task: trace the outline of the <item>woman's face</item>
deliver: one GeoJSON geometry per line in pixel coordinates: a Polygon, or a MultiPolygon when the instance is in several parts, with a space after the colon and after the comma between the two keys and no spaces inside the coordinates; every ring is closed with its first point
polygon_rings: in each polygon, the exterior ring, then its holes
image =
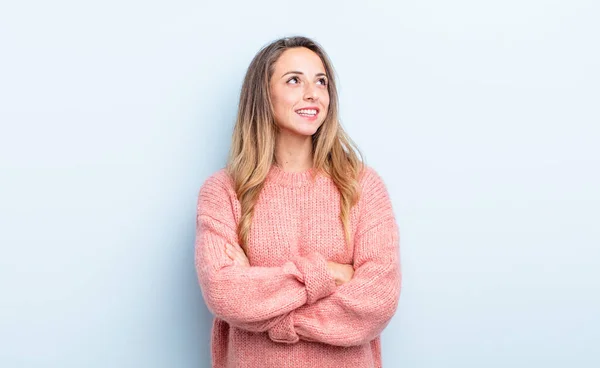
{"type": "Polygon", "coordinates": [[[270,91],[276,123],[282,132],[305,136],[312,136],[322,124],[327,114],[329,105],[328,81],[324,66],[319,56],[308,48],[301,47],[285,50],[274,65],[274,72],[270,81],[270,91]]]}

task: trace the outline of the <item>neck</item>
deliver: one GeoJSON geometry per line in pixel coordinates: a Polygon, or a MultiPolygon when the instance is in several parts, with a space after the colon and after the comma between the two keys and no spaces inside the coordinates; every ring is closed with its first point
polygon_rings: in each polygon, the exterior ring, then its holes
{"type": "Polygon", "coordinates": [[[304,171],[312,168],[312,161],[313,157],[312,148],[312,136],[301,136],[284,132],[286,131],[281,131],[277,137],[275,152],[276,163],[285,171],[294,172],[304,171]]]}

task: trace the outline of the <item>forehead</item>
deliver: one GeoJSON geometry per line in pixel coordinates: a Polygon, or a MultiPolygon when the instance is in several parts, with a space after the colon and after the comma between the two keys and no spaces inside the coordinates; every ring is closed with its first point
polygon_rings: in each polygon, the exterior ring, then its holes
{"type": "Polygon", "coordinates": [[[315,52],[303,47],[299,47],[297,48],[292,48],[284,51],[275,64],[275,74],[280,73],[282,74],[288,71],[299,71],[308,74],[325,73],[325,68],[319,56],[315,52]]]}

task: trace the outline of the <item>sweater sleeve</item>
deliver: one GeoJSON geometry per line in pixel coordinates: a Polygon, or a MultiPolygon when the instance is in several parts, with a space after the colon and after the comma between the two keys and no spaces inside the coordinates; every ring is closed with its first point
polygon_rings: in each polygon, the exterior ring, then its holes
{"type": "Polygon", "coordinates": [[[201,291],[207,307],[212,314],[234,326],[264,331],[280,322],[287,313],[305,304],[314,304],[317,300],[332,294],[336,288],[335,280],[328,270],[326,258],[316,252],[303,256],[297,256],[278,267],[248,267],[236,265],[225,252],[226,243],[237,244],[237,238],[235,212],[238,208],[234,205],[235,192],[222,171],[209,178],[201,187],[198,198],[195,250],[195,266],[201,291]]]}
{"type": "Polygon", "coordinates": [[[381,179],[374,171],[370,171],[370,177],[365,180],[363,206],[355,240],[354,266],[355,272],[353,277],[349,282],[338,287],[334,293],[311,305],[303,305],[281,317],[268,331],[269,336],[273,341],[292,344],[302,340],[318,342],[340,346],[352,346],[367,343],[377,337],[389,323],[398,306],[401,286],[401,273],[399,247],[399,231],[394,216],[390,199],[385,186],[381,179]]]}

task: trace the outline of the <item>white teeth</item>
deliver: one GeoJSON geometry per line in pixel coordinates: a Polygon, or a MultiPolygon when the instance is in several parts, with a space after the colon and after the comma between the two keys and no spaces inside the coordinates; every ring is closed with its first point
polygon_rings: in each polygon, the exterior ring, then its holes
{"type": "Polygon", "coordinates": [[[298,110],[297,113],[306,115],[310,115],[313,116],[317,114],[317,110],[313,109],[301,109],[303,110],[298,110]]]}

